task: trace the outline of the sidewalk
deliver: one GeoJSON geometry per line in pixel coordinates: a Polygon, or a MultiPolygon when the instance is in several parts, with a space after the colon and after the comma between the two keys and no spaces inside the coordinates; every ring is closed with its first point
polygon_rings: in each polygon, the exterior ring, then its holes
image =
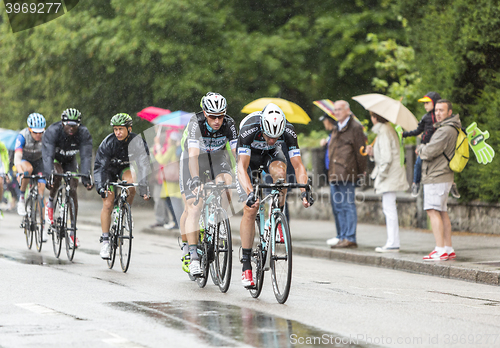
{"type": "MultiPolygon", "coordinates": [[[[414,229],[400,229],[401,249],[400,253],[377,253],[373,250],[378,246],[383,246],[386,240],[386,231],[385,226],[366,224],[358,224],[357,233],[358,249],[332,249],[326,245],[326,240],[336,235],[333,221],[307,220],[296,219],[292,217],[290,223],[294,254],[317,258],[375,266],[410,272],[437,276],[493,285],[500,285],[500,236],[483,234],[453,233],[452,238],[454,248],[457,255],[456,260],[442,261],[423,261],[422,257],[428,254],[434,247],[434,238],[430,231],[414,229]]],[[[179,230],[168,230],[161,228],[152,229],[147,226],[155,221],[154,211],[150,208],[133,205],[133,209],[135,225],[141,232],[155,234],[175,238],[179,236],[179,230]]],[[[233,251],[237,252],[240,245],[239,230],[241,216],[234,216],[230,219],[233,239],[233,251]]],[[[81,209],[79,222],[100,225],[100,216],[85,209],[81,209]]]]}

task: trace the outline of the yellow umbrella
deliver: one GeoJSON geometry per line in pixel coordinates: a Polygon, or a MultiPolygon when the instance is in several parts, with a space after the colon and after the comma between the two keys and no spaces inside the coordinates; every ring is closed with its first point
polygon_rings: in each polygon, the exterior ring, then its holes
{"type": "Polygon", "coordinates": [[[240,111],[243,113],[251,113],[257,111],[261,111],[267,104],[272,103],[276,104],[281,108],[285,115],[287,120],[291,123],[308,124],[311,120],[307,114],[301,107],[294,103],[284,99],[278,98],[260,98],[244,106],[244,108],[240,111]]]}

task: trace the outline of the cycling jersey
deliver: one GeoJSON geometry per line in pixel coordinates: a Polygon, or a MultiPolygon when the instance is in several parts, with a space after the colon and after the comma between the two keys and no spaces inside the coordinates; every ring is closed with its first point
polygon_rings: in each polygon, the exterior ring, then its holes
{"type": "Polygon", "coordinates": [[[43,143],[42,150],[44,166],[44,173],[47,178],[51,174],[54,168],[54,160],[62,164],[73,163],[76,159],[76,154],[80,152],[81,168],[81,173],[86,174],[91,172],[92,146],[92,138],[88,129],[84,126],[80,125],[76,133],[72,135],[68,135],[64,131],[62,122],[60,121],[49,126],[45,132],[42,142],[43,143]]]}
{"type": "Polygon", "coordinates": [[[184,131],[183,136],[181,141],[182,151],[187,151],[191,148],[199,148],[201,152],[213,153],[218,151],[225,150],[226,143],[229,142],[232,150],[236,149],[237,139],[237,133],[235,124],[233,118],[227,115],[224,118],[221,127],[217,130],[212,129],[207,122],[203,112],[197,112],[190,120],[184,131]]]}
{"type": "Polygon", "coordinates": [[[15,151],[23,150],[23,155],[22,159],[32,163],[42,158],[42,141],[35,141],[32,136],[29,128],[25,128],[18,134],[15,145],[15,151]]]}
{"type": "Polygon", "coordinates": [[[141,196],[147,193],[147,176],[150,172],[149,152],[147,144],[137,133],[130,133],[127,140],[119,141],[113,132],[105,138],[100,145],[97,151],[94,166],[94,178],[97,191],[105,187],[107,181],[111,181],[115,179],[116,174],[130,167],[131,162],[135,162],[138,170],[137,176],[139,184],[139,193],[141,196]]]}
{"type": "Polygon", "coordinates": [[[247,116],[240,124],[240,133],[238,139],[238,156],[242,155],[253,156],[263,156],[274,152],[274,149],[279,146],[283,149],[283,144],[287,144],[289,159],[300,155],[300,151],[294,126],[289,122],[287,120],[284,132],[273,145],[268,145],[264,138],[261,123],[261,112],[257,111],[247,116]]]}

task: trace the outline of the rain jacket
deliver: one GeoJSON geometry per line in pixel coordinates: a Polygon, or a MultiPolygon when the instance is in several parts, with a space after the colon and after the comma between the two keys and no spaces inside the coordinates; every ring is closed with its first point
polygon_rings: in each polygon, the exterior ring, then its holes
{"type": "Polygon", "coordinates": [[[49,126],[44,134],[42,142],[42,153],[44,168],[44,175],[49,178],[54,168],[54,159],[61,163],[67,163],[72,161],[75,157],[77,153],[80,153],[81,164],[80,172],[83,174],[91,174],[92,148],[92,138],[86,126],[80,125],[77,132],[71,136],[65,133],[63,129],[63,123],[60,121],[49,126]]]}
{"type": "Polygon", "coordinates": [[[367,161],[366,157],[362,156],[359,149],[365,145],[365,138],[362,126],[357,123],[351,115],[349,120],[344,128],[340,132],[336,126],[332,132],[332,137],[328,146],[329,158],[330,158],[328,176],[330,182],[336,184],[345,184],[349,182],[355,184],[358,180],[366,171],[367,161]]]}
{"type": "Polygon", "coordinates": [[[137,169],[137,178],[140,185],[138,189],[140,196],[148,193],[147,182],[147,175],[151,172],[149,158],[149,150],[145,141],[135,133],[130,133],[126,140],[120,141],[117,139],[114,132],[105,138],[100,145],[97,151],[94,166],[94,178],[97,192],[106,185],[106,181],[112,180],[109,172],[117,169],[122,170],[130,166],[135,162],[137,169]]]}
{"type": "MultiPolygon", "coordinates": [[[[436,121],[436,117],[433,108],[433,110],[427,113],[423,116],[416,129],[412,131],[407,131],[403,132],[403,137],[408,137],[421,135],[422,133],[421,144],[427,144],[430,140],[432,136],[435,131],[434,124],[436,121]]],[[[435,92],[429,92],[426,96],[433,100],[434,108],[436,103],[441,98],[439,94],[435,92]]]]}
{"type": "Polygon", "coordinates": [[[419,146],[417,151],[422,160],[422,184],[429,184],[449,182],[454,182],[454,172],[449,168],[449,163],[444,154],[451,159],[455,151],[458,132],[454,127],[461,128],[461,123],[459,115],[457,114],[451,116],[440,122],[435,123],[436,130],[429,143],[419,146]]]}
{"type": "Polygon", "coordinates": [[[406,191],[409,187],[406,175],[405,167],[401,166],[400,157],[400,149],[399,139],[393,127],[388,123],[378,123],[373,126],[372,131],[377,134],[377,138],[373,147],[375,166],[369,178],[376,180],[374,182],[375,193],[379,194],[387,192],[406,191]]]}

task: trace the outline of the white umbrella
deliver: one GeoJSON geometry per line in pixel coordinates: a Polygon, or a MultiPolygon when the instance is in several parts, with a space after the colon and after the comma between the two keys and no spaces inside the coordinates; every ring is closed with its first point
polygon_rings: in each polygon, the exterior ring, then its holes
{"type": "Polygon", "coordinates": [[[417,128],[418,122],[415,116],[399,101],[380,94],[373,93],[351,97],[361,104],[364,108],[381,116],[391,122],[400,126],[406,130],[409,131],[413,130],[417,128]]]}

